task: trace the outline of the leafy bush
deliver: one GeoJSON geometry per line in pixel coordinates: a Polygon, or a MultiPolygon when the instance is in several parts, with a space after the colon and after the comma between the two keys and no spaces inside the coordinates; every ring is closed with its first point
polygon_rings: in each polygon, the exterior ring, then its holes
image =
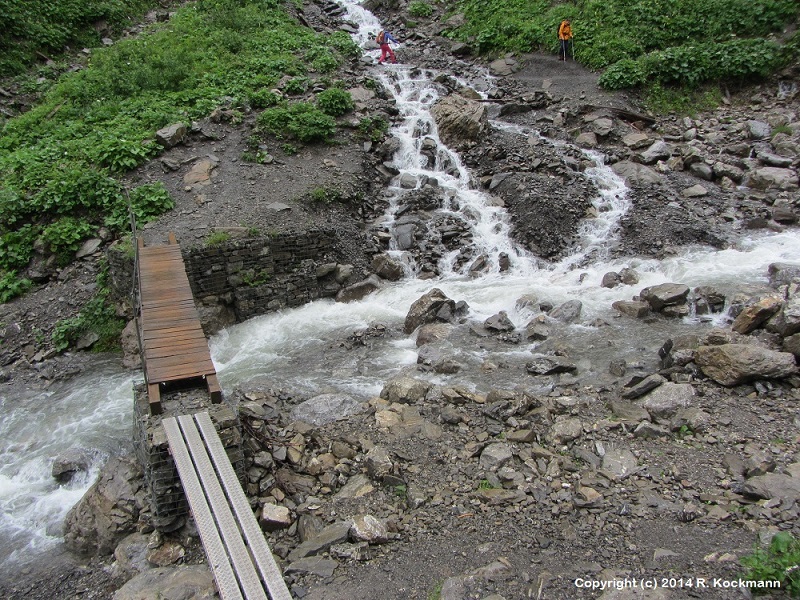
{"type": "Polygon", "coordinates": [[[641,57],[637,60],[624,59],[611,66],[599,79],[600,85],[609,89],[618,89],[640,85],[646,83],[668,85],[675,84],[693,88],[706,81],[727,80],[744,80],[765,76],[782,63],[780,49],[775,43],[765,40],[753,40],[747,39],[717,43],[711,42],[694,45],[672,47],[662,51],[655,51],[641,57]]]}
{"type": "Polygon", "coordinates": [[[289,80],[285,85],[283,89],[285,93],[292,95],[299,95],[303,94],[308,90],[310,83],[310,79],[307,77],[296,77],[289,80]]]}
{"type": "Polygon", "coordinates": [[[622,59],[607,69],[600,77],[598,81],[599,85],[607,89],[615,90],[619,89],[636,87],[644,83],[646,79],[646,75],[641,64],[637,61],[630,59],[622,59]]]}
{"type": "Polygon", "coordinates": [[[96,227],[84,221],[71,217],[63,217],[44,228],[40,236],[42,242],[49,251],[56,255],[61,266],[68,264],[76,251],[80,248],[81,243],[96,232],[96,227]]]}
{"type": "Polygon", "coordinates": [[[10,271],[8,272],[3,272],[0,278],[0,304],[3,304],[18,296],[24,295],[33,284],[30,280],[23,278],[18,278],[16,272],[10,271]]]}
{"type": "Polygon", "coordinates": [[[32,255],[34,242],[38,234],[38,230],[28,223],[17,230],[4,233],[0,238],[0,270],[16,270],[26,267],[30,261],[32,255]]]}
{"type": "Polygon", "coordinates": [[[389,127],[389,123],[385,118],[378,116],[374,117],[364,117],[359,122],[359,132],[365,137],[374,142],[380,141],[388,131],[389,127]]]}
{"type": "Polygon", "coordinates": [[[324,113],[335,117],[340,116],[352,110],[355,107],[351,94],[345,90],[337,88],[330,88],[317,94],[316,99],[316,104],[324,113]]]}
{"type": "Polygon", "coordinates": [[[279,137],[288,136],[296,139],[304,143],[329,140],[335,134],[336,128],[335,120],[315,106],[304,102],[298,102],[291,105],[266,109],[258,119],[259,125],[269,132],[279,137]]]}
{"type": "Polygon", "coordinates": [[[425,18],[429,17],[433,14],[433,10],[431,6],[426,2],[418,0],[414,0],[409,4],[408,8],[408,12],[410,16],[417,18],[425,18]]]}
{"type": "MultiPolygon", "coordinates": [[[[800,541],[787,532],[779,532],[772,539],[767,548],[758,548],[750,555],[743,557],[740,562],[746,568],[745,579],[752,581],[777,581],[781,583],[781,589],[786,591],[792,597],[800,597],[800,541]]],[[[754,589],[754,593],[758,593],[758,589],[754,589]]]]}
{"type": "Polygon", "coordinates": [[[116,311],[109,298],[109,292],[107,288],[101,288],[99,292],[90,300],[77,316],[59,321],[52,332],[51,338],[56,351],[61,352],[76,344],[79,339],[86,333],[92,332],[98,335],[99,339],[92,347],[92,351],[101,352],[116,350],[119,346],[119,339],[126,321],[116,315],[116,311]]]}

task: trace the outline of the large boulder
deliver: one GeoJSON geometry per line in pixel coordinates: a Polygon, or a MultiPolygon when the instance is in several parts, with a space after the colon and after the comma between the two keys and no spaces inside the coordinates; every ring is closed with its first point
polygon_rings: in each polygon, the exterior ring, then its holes
{"type": "Polygon", "coordinates": [[[140,600],[147,599],[174,600],[211,600],[218,597],[213,577],[207,566],[203,565],[190,565],[192,566],[168,567],[150,569],[131,579],[114,594],[113,600],[140,600]]]}
{"type": "Polygon", "coordinates": [[[652,169],[641,164],[626,160],[620,161],[612,165],[612,169],[617,175],[625,180],[628,185],[645,184],[659,183],[662,179],[661,175],[652,169]]]}
{"type": "Polygon", "coordinates": [[[412,304],[404,322],[404,333],[411,334],[415,329],[421,325],[439,320],[444,321],[449,321],[448,315],[452,315],[455,311],[457,303],[448,297],[438,288],[433,288],[432,290],[421,297],[412,304]]]}
{"type": "Polygon", "coordinates": [[[745,182],[746,187],[763,190],[770,189],[789,190],[798,188],[798,176],[794,170],[775,167],[761,167],[750,172],[745,182]]]}
{"type": "Polygon", "coordinates": [[[661,311],[664,307],[676,305],[685,303],[690,290],[687,285],[672,283],[666,283],[644,288],[639,294],[641,298],[649,304],[654,311],[661,311]]]}
{"type": "Polygon", "coordinates": [[[481,103],[464,97],[458,94],[451,94],[442,99],[433,106],[430,111],[436,122],[441,139],[450,146],[456,146],[468,141],[476,141],[487,128],[488,118],[485,106],[481,103]]]}
{"type": "Polygon", "coordinates": [[[739,344],[725,344],[714,346],[700,346],[695,353],[695,361],[705,375],[725,386],[732,386],[761,378],[780,378],[789,376],[797,372],[794,355],[787,352],[779,352],[753,345],[739,344]]]}
{"type": "Polygon", "coordinates": [[[774,296],[767,296],[748,306],[746,306],[733,322],[731,327],[733,331],[742,334],[747,334],[754,330],[764,323],[774,315],[781,309],[783,303],[781,298],[774,296]]]}
{"type": "Polygon", "coordinates": [[[316,396],[294,407],[291,414],[292,418],[312,425],[319,426],[342,419],[362,411],[362,404],[354,398],[346,394],[329,393],[316,396]]]}
{"type": "Polygon", "coordinates": [[[69,548],[82,553],[111,554],[120,540],[135,530],[142,506],[139,500],[145,495],[140,492],[144,482],[140,466],[135,459],[115,457],[110,459],[101,472],[97,481],[68,513],[65,519],[65,527],[64,541],[69,548]]]}

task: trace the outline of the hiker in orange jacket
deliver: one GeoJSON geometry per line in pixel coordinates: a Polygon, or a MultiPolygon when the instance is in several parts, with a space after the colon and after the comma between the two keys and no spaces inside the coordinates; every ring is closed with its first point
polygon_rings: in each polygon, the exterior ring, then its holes
{"type": "Polygon", "coordinates": [[[558,37],[560,41],[560,59],[566,61],[569,55],[569,51],[572,45],[572,41],[573,35],[570,20],[564,19],[561,23],[558,30],[558,37]]]}

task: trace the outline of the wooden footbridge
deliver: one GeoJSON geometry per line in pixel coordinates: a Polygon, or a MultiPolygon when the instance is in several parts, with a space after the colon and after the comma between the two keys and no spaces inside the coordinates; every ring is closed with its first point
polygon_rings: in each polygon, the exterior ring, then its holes
{"type": "MultiPolygon", "coordinates": [[[[291,596],[208,413],[164,417],[162,421],[171,453],[221,598],[228,600],[291,600],[291,596]]],[[[207,386],[212,403],[221,402],[222,396],[205,336],[202,330],[180,250],[174,235],[170,233],[168,245],[146,247],[141,237],[137,243],[135,272],[138,279],[137,320],[140,346],[151,415],[162,414],[161,391],[172,386],[207,386]]]]}

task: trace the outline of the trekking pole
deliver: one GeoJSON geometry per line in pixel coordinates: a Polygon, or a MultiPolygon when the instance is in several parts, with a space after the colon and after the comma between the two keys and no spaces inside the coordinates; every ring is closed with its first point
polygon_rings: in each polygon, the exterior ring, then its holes
{"type": "Polygon", "coordinates": [[[574,43],[574,39],[573,37],[570,41],[571,51],[572,51],[572,55],[573,63],[575,60],[575,52],[574,43]]]}

